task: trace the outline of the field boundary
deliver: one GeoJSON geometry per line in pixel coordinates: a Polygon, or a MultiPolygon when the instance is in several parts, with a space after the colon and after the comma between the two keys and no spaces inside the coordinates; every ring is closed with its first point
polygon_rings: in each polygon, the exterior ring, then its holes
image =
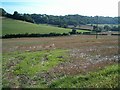
{"type": "MultiPolygon", "coordinates": [[[[29,34],[28,33],[22,34],[8,34],[4,35],[1,37],[0,38],[4,39],[5,38],[18,38],[31,37],[50,37],[63,36],[77,35],[97,35],[95,34],[92,34],[88,32],[79,33],[81,32],[75,34],[71,33],[65,33],[59,34],[61,33],[56,33],[42,34],[33,34],[35,33],[29,34]]],[[[120,34],[110,34],[113,35],[119,36],[120,34]]],[[[97,34],[98,35],[109,35],[107,34],[97,34]]]]}

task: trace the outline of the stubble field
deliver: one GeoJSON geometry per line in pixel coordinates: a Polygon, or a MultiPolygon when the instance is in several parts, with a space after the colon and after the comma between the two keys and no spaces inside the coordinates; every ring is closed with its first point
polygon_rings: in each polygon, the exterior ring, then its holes
{"type": "Polygon", "coordinates": [[[2,77],[3,83],[3,87],[16,87],[21,88],[19,87],[27,88],[25,87],[32,88],[61,88],[59,87],[66,88],[92,88],[90,87],[99,88],[106,88],[104,87],[111,88],[118,88],[118,55],[119,57],[118,50],[118,37],[116,36],[98,36],[98,39],[94,38],[96,37],[92,35],[71,35],[73,36],[57,37],[52,37],[46,38],[48,37],[40,38],[25,38],[7,39],[3,39],[3,45],[2,49],[3,53],[2,62],[3,79],[2,77]]]}

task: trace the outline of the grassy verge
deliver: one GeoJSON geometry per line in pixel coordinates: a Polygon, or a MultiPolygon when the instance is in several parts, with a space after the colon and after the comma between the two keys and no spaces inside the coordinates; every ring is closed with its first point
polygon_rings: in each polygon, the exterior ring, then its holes
{"type": "Polygon", "coordinates": [[[102,70],[95,72],[91,72],[85,75],[69,76],[64,77],[58,80],[53,81],[49,87],[54,88],[52,87],[59,88],[118,88],[118,79],[119,75],[118,70],[118,65],[111,65],[113,66],[109,66],[102,70]]]}

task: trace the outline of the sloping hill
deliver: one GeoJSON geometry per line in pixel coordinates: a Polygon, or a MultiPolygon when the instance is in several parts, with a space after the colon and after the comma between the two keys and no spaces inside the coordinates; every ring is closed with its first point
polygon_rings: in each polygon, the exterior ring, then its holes
{"type": "MultiPolygon", "coordinates": [[[[2,35],[11,34],[26,34],[24,33],[33,34],[31,33],[36,34],[43,34],[56,33],[60,33],[60,34],[64,33],[68,33],[72,30],[67,28],[62,28],[49,25],[45,24],[35,24],[23,21],[12,19],[3,17],[2,20],[2,35]]],[[[85,30],[79,30],[76,32],[89,32],[91,31],[85,30]]]]}
{"type": "Polygon", "coordinates": [[[2,21],[2,35],[9,34],[19,34],[30,33],[34,33],[47,34],[52,32],[57,33],[67,33],[71,31],[71,29],[68,29],[56,27],[48,25],[42,24],[38,24],[40,25],[36,24],[30,23],[18,20],[11,19],[7,18],[3,18],[2,21]]]}

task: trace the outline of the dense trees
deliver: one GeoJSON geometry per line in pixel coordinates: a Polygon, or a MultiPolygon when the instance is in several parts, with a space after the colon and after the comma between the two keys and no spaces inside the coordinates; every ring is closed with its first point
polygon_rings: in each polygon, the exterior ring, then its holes
{"type": "Polygon", "coordinates": [[[5,16],[7,12],[2,8],[0,8],[0,16],[5,16]]]}
{"type": "Polygon", "coordinates": [[[20,14],[16,11],[14,11],[13,18],[16,19],[20,19],[20,14]]]}
{"type": "Polygon", "coordinates": [[[5,16],[11,18],[25,21],[39,24],[46,24],[57,25],[57,26],[66,28],[68,25],[74,25],[74,26],[82,24],[84,25],[87,24],[98,24],[96,23],[103,24],[118,24],[118,17],[108,17],[98,16],[98,22],[97,20],[97,16],[92,17],[91,15],[91,17],[87,16],[78,15],[78,14],[73,15],[57,16],[52,15],[40,14],[19,14],[16,10],[13,15],[12,15],[8,13],[3,9],[2,8],[0,9],[2,12],[2,16],[5,16]]]}
{"type": "Polygon", "coordinates": [[[16,20],[21,20],[29,22],[34,23],[34,20],[32,19],[30,14],[21,14],[16,11],[14,11],[13,15],[6,12],[4,9],[0,8],[0,16],[4,16],[9,18],[18,19],[16,20]]]}
{"type": "Polygon", "coordinates": [[[19,14],[16,10],[12,16],[13,19],[22,20],[28,22],[34,23],[34,21],[31,17],[31,15],[27,14],[19,14]]]}
{"type": "Polygon", "coordinates": [[[93,17],[84,16],[78,15],[72,15],[58,16],[49,15],[43,14],[31,14],[32,19],[37,23],[45,23],[55,25],[62,26],[62,27],[66,25],[76,25],[74,26],[82,24],[84,25],[87,24],[97,24],[95,23],[104,24],[117,24],[118,22],[118,18],[116,17],[112,18],[114,17],[105,17],[99,16],[98,19],[98,23],[97,20],[97,16],[93,17]]]}
{"type": "Polygon", "coordinates": [[[105,25],[104,28],[106,31],[110,31],[111,29],[111,27],[107,25],[105,25]]]}

